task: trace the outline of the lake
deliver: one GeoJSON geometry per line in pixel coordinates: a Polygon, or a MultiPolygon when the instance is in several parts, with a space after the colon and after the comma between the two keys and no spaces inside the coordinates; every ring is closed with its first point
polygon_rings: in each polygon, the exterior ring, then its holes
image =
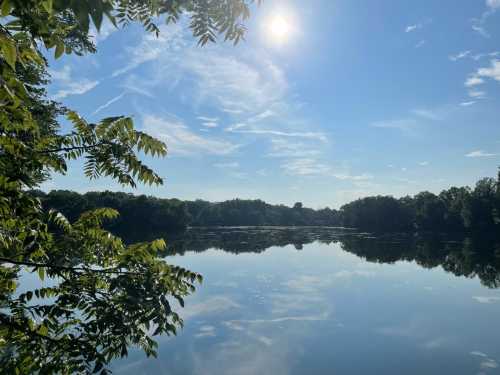
{"type": "Polygon", "coordinates": [[[131,352],[128,358],[114,363],[113,370],[120,374],[365,374],[500,374],[500,290],[500,247],[492,242],[468,239],[432,238],[419,238],[412,236],[377,237],[334,228],[208,228],[189,230],[184,237],[172,240],[167,261],[203,274],[204,282],[186,301],[186,307],[177,309],[186,324],[176,337],[159,337],[158,359],[148,359],[139,351],[131,352]]]}

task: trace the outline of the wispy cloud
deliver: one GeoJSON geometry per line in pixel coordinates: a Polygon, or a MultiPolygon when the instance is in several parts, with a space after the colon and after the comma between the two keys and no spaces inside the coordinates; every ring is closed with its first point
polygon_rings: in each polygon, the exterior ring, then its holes
{"type": "Polygon", "coordinates": [[[427,161],[421,161],[423,162],[419,162],[418,165],[423,166],[428,166],[430,163],[427,161]]]}
{"type": "Polygon", "coordinates": [[[320,152],[315,146],[307,143],[299,142],[291,142],[287,139],[279,138],[271,139],[271,151],[266,155],[270,157],[287,158],[299,158],[319,156],[320,152]]]}
{"type": "Polygon", "coordinates": [[[477,73],[476,73],[478,77],[481,77],[493,79],[500,82],[500,60],[494,60],[491,61],[490,67],[478,69],[477,73]]]}
{"type": "Polygon", "coordinates": [[[96,87],[100,82],[97,80],[90,80],[86,78],[77,79],[72,76],[71,68],[67,65],[61,70],[48,70],[53,82],[60,88],[56,92],[52,97],[56,100],[63,99],[69,96],[78,95],[82,95],[96,87]]]}
{"type": "Polygon", "coordinates": [[[234,169],[235,168],[239,168],[239,163],[237,162],[225,162],[223,163],[216,163],[213,165],[214,167],[223,169],[230,168],[234,169]]]}
{"type": "Polygon", "coordinates": [[[122,93],[115,97],[109,100],[109,101],[102,105],[97,108],[92,114],[93,115],[94,115],[107,108],[114,103],[122,99],[126,94],[126,92],[122,92],[122,93]]]}
{"type": "Polygon", "coordinates": [[[204,122],[201,124],[203,127],[210,128],[216,128],[218,127],[218,123],[216,122],[204,122]]]}
{"type": "Polygon", "coordinates": [[[500,9],[500,0],[486,0],[485,3],[487,10],[483,12],[479,18],[472,18],[472,30],[478,33],[482,36],[486,38],[491,37],[485,26],[488,19],[495,13],[500,9]]]}
{"type": "Polygon", "coordinates": [[[449,56],[449,59],[452,61],[457,61],[462,59],[465,58],[471,54],[471,52],[470,50],[466,50],[466,51],[459,52],[458,54],[449,56]]]}
{"type": "Polygon", "coordinates": [[[153,115],[145,115],[142,122],[144,130],[150,134],[161,139],[166,142],[172,154],[176,155],[195,155],[202,154],[227,155],[233,153],[241,146],[222,139],[203,137],[193,132],[180,120],[176,118],[164,118],[153,115]]]}
{"type": "Polygon", "coordinates": [[[415,49],[416,47],[417,49],[423,47],[426,43],[426,41],[425,40],[421,40],[415,45],[415,49]]]}
{"type": "MultiPolygon", "coordinates": [[[[487,95],[485,91],[474,89],[477,86],[484,84],[488,79],[500,82],[500,60],[496,59],[490,60],[490,66],[478,68],[474,73],[470,74],[464,83],[465,87],[469,88],[468,96],[476,100],[480,99],[484,99],[487,95]]],[[[467,102],[461,104],[464,106],[471,105],[475,103],[475,101],[471,101],[467,102]]]]}
{"type": "Polygon", "coordinates": [[[182,87],[188,94],[193,106],[212,106],[211,116],[199,116],[198,120],[202,121],[200,131],[221,126],[218,118],[234,119],[235,123],[224,129],[226,133],[260,136],[265,140],[279,138],[289,138],[309,140],[324,143],[328,142],[327,134],[314,130],[314,126],[298,112],[296,100],[289,92],[289,87],[284,71],[263,51],[250,48],[240,54],[229,51],[222,45],[208,46],[202,50],[195,47],[190,39],[178,29],[161,30],[160,39],[156,40],[152,37],[144,37],[139,45],[128,50],[129,62],[123,67],[115,71],[114,76],[124,74],[147,62],[151,62],[151,68],[143,79],[152,88],[168,86],[172,88],[182,83],[182,87]]]}
{"type": "Polygon", "coordinates": [[[177,24],[170,24],[160,26],[161,31],[158,37],[157,37],[151,33],[146,33],[139,44],[127,49],[127,63],[122,67],[117,69],[112,73],[112,77],[117,77],[135,69],[140,66],[150,61],[157,60],[163,53],[172,53],[180,50],[187,45],[183,37],[183,30],[181,25],[177,24]]]}
{"type": "Polygon", "coordinates": [[[412,111],[411,111],[414,115],[430,120],[437,121],[442,119],[442,116],[438,113],[435,111],[430,110],[426,109],[416,109],[412,111]]]}
{"type": "Polygon", "coordinates": [[[413,119],[402,119],[398,120],[378,121],[371,123],[371,127],[379,128],[392,129],[396,129],[404,131],[408,131],[414,128],[417,124],[417,122],[413,119]]]}
{"type": "Polygon", "coordinates": [[[281,167],[287,174],[297,176],[314,176],[331,174],[331,166],[321,163],[314,159],[310,158],[302,158],[290,160],[282,164],[281,167]]]}
{"type": "Polygon", "coordinates": [[[272,135],[282,137],[303,138],[310,139],[314,139],[318,140],[322,142],[326,142],[329,140],[324,133],[316,132],[288,132],[276,130],[268,129],[247,129],[243,128],[235,129],[233,128],[225,129],[231,132],[238,133],[252,134],[261,135],[272,135]]]}
{"type": "Polygon", "coordinates": [[[469,77],[468,77],[465,82],[464,85],[467,87],[471,87],[479,85],[485,82],[484,81],[484,80],[478,76],[477,75],[473,75],[469,77]]]}
{"type": "Polygon", "coordinates": [[[461,106],[466,107],[470,106],[476,103],[476,101],[466,101],[468,102],[464,102],[460,103],[461,106]]]}
{"type": "Polygon", "coordinates": [[[499,154],[487,152],[482,150],[476,150],[468,153],[464,156],[471,158],[476,158],[491,157],[496,156],[499,154]]]}
{"type": "Polygon", "coordinates": [[[281,164],[281,168],[285,171],[286,174],[294,176],[323,176],[336,178],[340,180],[359,181],[364,181],[373,179],[372,175],[366,173],[359,175],[353,175],[349,173],[336,171],[329,165],[319,161],[314,158],[298,158],[289,160],[281,164]]]}
{"type": "Polygon", "coordinates": [[[477,90],[470,90],[468,93],[469,97],[477,99],[482,99],[486,97],[486,92],[477,90]]]}
{"type": "Polygon", "coordinates": [[[220,119],[217,117],[210,117],[202,116],[198,116],[197,119],[198,119],[205,122],[216,122],[220,119]]]}
{"type": "Polygon", "coordinates": [[[415,24],[409,25],[405,28],[405,32],[408,33],[415,31],[422,28],[423,26],[423,24],[422,23],[419,23],[415,24]]]}

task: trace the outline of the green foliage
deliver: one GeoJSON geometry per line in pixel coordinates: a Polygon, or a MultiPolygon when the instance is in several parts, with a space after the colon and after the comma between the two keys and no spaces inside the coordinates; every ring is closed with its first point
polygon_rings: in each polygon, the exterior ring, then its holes
{"type": "Polygon", "coordinates": [[[226,40],[237,42],[241,39],[250,1],[236,0],[0,0],[0,347],[0,365],[4,373],[108,373],[106,366],[114,357],[126,356],[130,345],[142,347],[147,355],[154,355],[156,344],[151,337],[157,334],[174,334],[183,321],[172,308],[171,299],[184,306],[183,298],[194,290],[194,283],[202,281],[200,275],[166,263],[157,256],[166,247],[163,240],[127,245],[102,227],[103,223],[118,216],[115,210],[100,208],[82,213],[76,220],[68,220],[59,212],[43,210],[40,200],[28,192],[54,173],[65,173],[68,159],[85,158],[85,175],[90,179],[108,175],[123,184],[134,187],[136,183],[161,184],[163,180],[137,157],[137,153],[159,157],[166,155],[166,146],[161,142],[135,129],[131,119],[123,116],[104,119],[95,124],[89,124],[77,114],[46,98],[44,86],[47,82],[47,63],[39,48],[51,49],[57,59],[66,54],[81,55],[96,50],[89,36],[92,23],[98,31],[105,17],[117,27],[139,21],[147,31],[159,32],[155,22],[163,17],[166,22],[178,21],[183,13],[192,18],[191,29],[202,45],[215,39],[216,34],[222,34],[226,40]],[[28,272],[36,273],[41,281],[40,288],[21,292],[19,278],[28,272]],[[74,127],[70,134],[60,134],[58,118],[64,114],[74,127]]]}
{"type": "Polygon", "coordinates": [[[498,179],[486,178],[479,180],[473,190],[467,187],[452,187],[436,195],[429,192],[422,192],[412,197],[406,197],[399,199],[381,196],[359,199],[343,206],[340,213],[343,225],[373,232],[401,232],[410,231],[433,232],[465,232],[488,233],[500,233],[500,173],[498,179]]]}

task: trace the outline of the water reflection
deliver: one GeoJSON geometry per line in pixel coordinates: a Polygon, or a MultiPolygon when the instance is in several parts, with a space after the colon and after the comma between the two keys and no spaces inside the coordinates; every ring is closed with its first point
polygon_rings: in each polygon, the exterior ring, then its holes
{"type": "Polygon", "coordinates": [[[444,236],[425,236],[393,235],[374,237],[370,235],[337,228],[292,228],[288,227],[274,228],[230,228],[192,229],[170,243],[168,254],[183,254],[187,251],[202,252],[211,249],[218,249],[231,253],[261,253],[271,247],[293,245],[296,250],[302,250],[304,245],[316,242],[324,244],[340,244],[342,249],[370,262],[391,264],[400,261],[412,261],[425,268],[434,268],[440,266],[446,271],[458,276],[472,278],[477,276],[486,287],[493,288],[500,288],[500,243],[498,239],[489,237],[463,238],[451,238],[444,236]]]}
{"type": "Polygon", "coordinates": [[[190,230],[184,237],[170,240],[169,262],[203,273],[205,281],[180,312],[185,321],[185,329],[176,338],[160,338],[158,360],[147,360],[138,352],[115,364],[115,372],[122,374],[270,374],[274,375],[301,374],[360,374],[369,373],[392,374],[498,374],[500,359],[500,327],[495,320],[500,312],[499,271],[498,248],[492,240],[401,237],[372,238],[368,235],[337,229],[313,228],[226,228],[190,230]]]}

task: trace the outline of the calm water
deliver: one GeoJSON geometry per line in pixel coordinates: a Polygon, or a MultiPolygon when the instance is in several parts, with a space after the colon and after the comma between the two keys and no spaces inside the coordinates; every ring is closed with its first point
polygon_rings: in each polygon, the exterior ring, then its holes
{"type": "Polygon", "coordinates": [[[221,230],[191,230],[184,239],[173,241],[169,262],[187,267],[204,275],[204,282],[186,302],[186,308],[178,310],[185,321],[185,327],[176,338],[159,337],[159,359],[147,360],[142,353],[134,352],[125,360],[115,363],[114,372],[122,374],[383,374],[500,374],[500,289],[500,251],[494,245],[470,240],[453,241],[440,239],[378,238],[331,229],[268,229],[234,228],[221,230]]]}

